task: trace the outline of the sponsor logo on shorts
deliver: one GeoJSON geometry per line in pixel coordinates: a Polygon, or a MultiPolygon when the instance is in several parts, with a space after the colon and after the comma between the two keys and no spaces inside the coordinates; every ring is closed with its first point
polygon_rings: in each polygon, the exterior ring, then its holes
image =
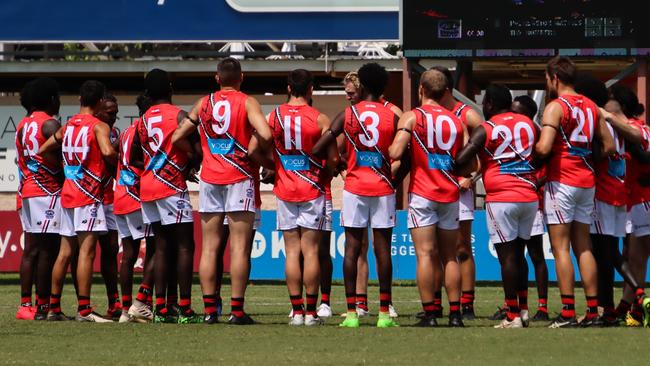
{"type": "Polygon", "coordinates": [[[87,224],[88,220],[86,219],[85,218],[82,222],[82,224],[87,224]]]}
{"type": "Polygon", "coordinates": [[[94,208],[94,207],[90,209],[90,214],[92,218],[96,218],[97,216],[97,208],[94,208]]]}
{"type": "Polygon", "coordinates": [[[252,198],[254,194],[254,190],[250,188],[248,188],[246,192],[248,198],[252,198]]]}
{"type": "Polygon", "coordinates": [[[41,221],[37,221],[36,225],[37,223],[37,226],[41,226],[42,224],[42,222],[41,221]]]}
{"type": "Polygon", "coordinates": [[[185,203],[182,201],[177,201],[176,204],[178,210],[183,210],[185,207],[185,203]]]}
{"type": "Polygon", "coordinates": [[[45,211],[45,216],[48,220],[52,220],[54,218],[55,214],[56,213],[52,210],[49,209],[45,211]]]}

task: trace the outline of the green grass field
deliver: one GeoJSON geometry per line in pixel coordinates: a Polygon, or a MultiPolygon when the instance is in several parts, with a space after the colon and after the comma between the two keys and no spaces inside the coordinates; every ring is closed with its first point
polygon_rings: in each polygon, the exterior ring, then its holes
{"type": "MultiPolygon", "coordinates": [[[[19,289],[16,275],[2,275],[0,279],[0,364],[35,365],[39,364],[94,365],[180,365],[261,364],[266,365],[303,364],[456,364],[460,362],[504,365],[521,364],[636,364],[647,362],[650,330],[637,328],[579,329],[554,330],[545,328],[545,324],[535,323],[528,329],[507,330],[491,329],[495,323],[486,319],[502,301],[499,287],[478,287],[476,308],[479,320],[466,323],[466,329],[450,329],[443,326],[436,329],[425,329],[410,327],[414,322],[413,315],[420,310],[417,289],[411,285],[396,286],[393,290],[394,304],[400,314],[400,328],[378,329],[374,327],[375,317],[365,318],[360,329],[338,329],[339,318],[328,319],[326,326],[312,328],[287,326],[289,303],[285,285],[253,284],[248,289],[246,308],[261,325],[239,327],[222,324],[213,325],[127,324],[94,324],[70,322],[57,323],[17,321],[14,317],[19,298],[19,289]]],[[[104,285],[93,284],[93,301],[99,313],[105,310],[104,285]]],[[[74,314],[75,302],[71,285],[67,284],[63,298],[63,310],[70,315],[74,314]]],[[[332,295],[334,311],[344,311],[343,286],[334,286],[332,295]]],[[[551,314],[559,311],[557,290],[553,288],[550,293],[551,314]]],[[[370,286],[371,311],[376,314],[378,287],[370,286]]],[[[194,293],[195,309],[202,311],[199,286],[195,284],[194,293]]],[[[530,304],[536,304],[536,292],[531,290],[530,304]]],[[[584,301],[579,301],[576,308],[584,310],[584,301]]],[[[579,289],[578,300],[584,297],[579,289]]],[[[226,286],[224,296],[230,292],[226,286]]]]}

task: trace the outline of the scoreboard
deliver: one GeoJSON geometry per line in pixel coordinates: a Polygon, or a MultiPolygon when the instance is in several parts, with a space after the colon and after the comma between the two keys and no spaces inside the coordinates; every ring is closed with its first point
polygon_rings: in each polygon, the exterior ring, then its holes
{"type": "Polygon", "coordinates": [[[650,56],[650,24],[643,10],[645,2],[626,0],[497,0],[472,1],[451,0],[402,0],[400,35],[405,57],[451,58],[494,57],[545,57],[557,55],[576,56],[650,56]]]}

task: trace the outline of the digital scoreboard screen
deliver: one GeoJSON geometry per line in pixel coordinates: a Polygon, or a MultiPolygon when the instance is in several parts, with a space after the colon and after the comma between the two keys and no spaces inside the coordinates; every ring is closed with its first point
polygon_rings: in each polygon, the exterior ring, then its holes
{"type": "Polygon", "coordinates": [[[512,57],[547,57],[559,54],[569,56],[650,56],[650,19],[644,11],[645,2],[626,0],[495,0],[473,1],[448,0],[403,0],[402,15],[402,40],[405,57],[451,58],[512,57]]]}

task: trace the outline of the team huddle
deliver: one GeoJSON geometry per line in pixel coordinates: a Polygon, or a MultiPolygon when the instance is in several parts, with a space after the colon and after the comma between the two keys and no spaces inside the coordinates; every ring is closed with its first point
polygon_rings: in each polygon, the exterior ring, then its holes
{"type": "Polygon", "coordinates": [[[434,67],[421,74],[418,91],[420,106],[404,113],[383,97],[390,76],[381,65],[369,62],[343,79],[350,106],[331,119],[311,106],[314,81],[309,71],[301,69],[290,72],[287,79],[288,100],[265,116],[257,100],[239,91],[243,78],[240,62],[230,57],[219,62],[216,77],[220,90],[199,99],[188,112],[172,104],[172,86],[168,73],[157,68],[146,74],[143,93],[136,99],[140,117],[121,133],[114,127],[119,103],[99,81],[86,81],[80,88],[80,110],[63,125],[56,119],[60,104],[57,83],[44,77],[28,83],[21,93],[21,103],[28,113],[16,129],[16,144],[21,180],[17,201],[26,241],[21,270],[21,302],[17,319],[99,322],[217,323],[222,312],[221,290],[224,250],[229,243],[231,292],[229,324],[241,325],[256,323],[245,311],[245,294],[249,278],[252,240],[260,222],[260,182],[272,183],[277,200],[277,229],[282,232],[286,256],[285,273],[291,308],[289,325],[320,326],[332,313],[330,298],[332,263],[329,253],[332,213],[331,179],[340,175],[344,181],[340,224],[345,230],[344,280],[347,309],[340,327],[359,328],[359,317],[367,315],[367,242],[372,242],[379,283],[378,328],[398,327],[392,300],[391,234],[396,222],[396,191],[405,181],[408,187],[407,221],[417,258],[416,277],[422,308],[415,326],[436,327],[443,313],[441,290],[444,286],[448,300],[448,326],[457,327],[474,318],[474,262],[470,243],[474,206],[474,183],[484,181],[488,232],[500,261],[505,305],[491,318],[500,321],[495,328],[522,328],[531,320],[550,321],[550,328],[628,325],[649,326],[650,300],[643,291],[650,248],[650,129],[640,118],[644,111],[635,94],[623,86],[607,87],[595,79],[578,75],[572,60],[557,56],[546,65],[548,100],[539,125],[533,122],[538,105],[527,95],[513,99],[509,88],[494,83],[486,88],[482,114],[453,98],[453,75],[445,67],[434,67]],[[198,182],[202,241],[199,268],[204,314],[197,314],[191,306],[194,252],[193,210],[186,182],[198,182]],[[551,322],[547,305],[548,275],[541,242],[546,225],[551,243],[562,302],[562,313],[551,322]],[[90,298],[97,241],[101,249],[101,272],[107,290],[108,310],[104,317],[92,310],[90,298]],[[68,267],[72,274],[78,305],[76,317],[68,317],[61,311],[61,296],[68,267]],[[578,264],[588,308],[579,322],[576,316],[572,251],[578,264]],[[534,265],[538,296],[537,314],[529,317],[527,248],[534,265]],[[133,299],[133,271],[142,239],[147,240],[142,282],[133,299]],[[617,308],[613,305],[614,270],[625,278],[625,291],[617,308]],[[124,250],[121,263],[117,264],[118,236],[124,250]],[[36,306],[32,305],[31,286],[36,285],[36,306]],[[619,238],[625,238],[624,254],[619,253],[619,238]]]}

